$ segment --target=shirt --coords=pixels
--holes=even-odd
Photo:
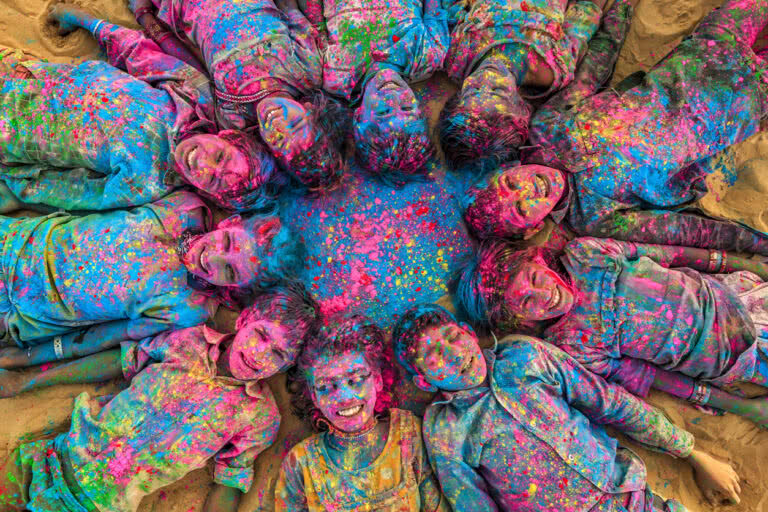
[[[574,512],[588,510],[613,510],[613,504],[621,502],[620,494],[645,489],[646,472],[643,462],[628,450],[618,450],[616,440],[608,436],[602,425],[609,425],[648,447],[679,457],[687,457],[693,449],[693,436],[674,425],[659,411],[588,371],[560,350],[533,338],[515,335],[503,338],[494,351],[484,351],[488,366],[488,385],[444,395],[445,400],[435,401],[426,410],[422,429],[430,459],[445,495],[455,511],[497,510]]]

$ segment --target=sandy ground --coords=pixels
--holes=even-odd
[[[650,401],[663,409],[672,420],[695,434],[698,446],[733,464],[742,478],[742,503],[737,506],[711,506],[706,504],[695,486],[690,468],[685,463],[635,447],[647,463],[650,483],[658,494],[679,499],[692,511],[768,511],[768,466],[762,467],[768,457],[768,435],[749,422],[733,416],[713,417],[702,414],[682,402],[654,394]],[[716,0],[641,0],[617,69],[616,81],[639,69],[647,69],[666,54],[711,9],[721,3]],[[83,390],[98,394],[108,394],[117,390],[120,383],[108,383],[102,386],[62,386],[0,401],[0,456],[4,456],[20,442],[41,437],[67,428],[73,397]],[[65,38],[58,37],[45,20],[45,13],[52,0],[0,0],[0,44],[25,49],[53,61],[69,62],[97,57],[97,45],[82,31]],[[768,156],[768,145],[763,135],[758,135],[734,149],[729,157],[749,165],[751,169],[741,186],[728,194],[710,194],[700,206],[713,214],[739,215],[764,229],[768,225],[759,206],[768,205],[763,196],[768,192],[768,181],[761,174]],[[283,376],[276,376],[270,382],[284,416],[278,441],[260,456],[256,465],[256,480],[251,492],[245,496],[239,511],[271,510],[271,495],[281,458],[293,445],[307,434],[307,429],[290,414]],[[145,499],[140,512],[184,512],[199,511],[212,480],[207,468],[192,473],[181,481]],[[79,3],[101,17],[126,25],[133,25],[132,18],[122,0],[80,0]],[[223,329],[231,325],[232,316],[219,315],[218,324]],[[415,400],[427,398],[411,390],[402,390]],[[711,184],[716,189],[716,177]]]

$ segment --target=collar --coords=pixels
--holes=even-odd
[[[211,371],[217,379],[231,386],[244,386],[246,394],[251,397],[258,398],[263,398],[264,396],[262,381],[257,380],[245,381],[239,380],[231,377],[227,377],[216,374],[216,362],[223,352],[220,348],[221,343],[234,337],[234,334],[225,333],[221,333],[203,324],[202,330],[204,339],[209,346],[208,351],[208,357]]]

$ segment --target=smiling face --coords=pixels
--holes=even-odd
[[[417,340],[416,353],[413,363],[420,374],[413,379],[420,388],[426,389],[430,386],[447,391],[455,391],[477,387],[484,381],[487,373],[487,367],[475,333],[463,325],[452,322],[428,327],[422,331]]]
[[[383,390],[383,383],[380,371],[369,364],[362,353],[358,351],[349,351],[341,355],[323,356],[308,369],[308,382],[311,387],[312,402],[332,425],[339,430],[352,433],[362,430],[374,414],[374,410],[378,394]]]
[[[298,346],[295,340],[291,339],[286,328],[278,323],[265,319],[261,319],[250,322],[238,329],[233,340],[221,355],[233,377],[239,380],[257,380],[265,379],[281,371],[287,366],[293,363],[298,353]]]
[[[248,160],[240,150],[222,138],[211,134],[198,134],[184,140],[177,145],[174,154],[177,170],[191,185],[206,192],[214,197],[231,190],[248,186],[251,173]],[[258,154],[252,157],[257,158]]]
[[[574,299],[573,291],[562,279],[557,273],[545,265],[544,260],[537,256],[533,261],[525,264],[511,282],[504,294],[504,299],[509,310],[518,312],[518,316],[525,321],[543,321],[557,318],[567,313],[573,307]]]
[[[297,155],[307,150],[314,142],[317,134],[310,115],[304,105],[291,98],[280,96],[274,96],[262,100],[257,106],[257,114],[261,136],[274,155],[283,162],[288,162]]]
[[[356,130],[364,135],[366,125],[371,124],[376,125],[384,133],[391,131],[409,131],[426,133],[427,127],[418,100],[410,87],[397,72],[390,69],[380,69],[366,84],[362,101],[356,112]]]
[[[217,286],[244,286],[254,282],[263,264],[256,255],[261,253],[259,242],[263,244],[269,243],[277,230],[264,225],[259,229],[268,235],[264,240],[257,240],[254,235],[245,229],[242,220],[238,215],[220,222],[216,230],[192,238],[186,251],[182,257],[182,261],[189,272]],[[279,226],[279,220],[267,221]]]

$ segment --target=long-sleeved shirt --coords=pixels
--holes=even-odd
[[[627,493],[646,492],[646,475],[644,463],[630,451],[617,448],[617,441],[608,435],[602,425],[612,426],[647,447],[680,457],[687,457],[693,449],[693,436],[671,423],[662,413],[622,389],[589,372],[562,351],[533,338],[516,335],[503,339],[495,350],[484,351],[488,366],[488,385],[449,394],[427,407],[423,424],[423,433],[431,461],[446,497],[455,511],[496,510],[538,511],[542,510],[575,511],[614,511]],[[647,504],[640,511],[654,510]]]
[[[241,129],[257,124],[255,106],[263,97],[276,92],[283,92],[298,97],[322,86],[322,60],[317,46],[318,32],[299,11],[293,10],[283,13],[277,9],[273,0],[244,0],[233,2],[217,0],[152,0],[159,10],[158,17],[178,33],[185,36],[200,49],[214,84],[218,98],[217,118],[224,127]]]
[[[554,81],[548,92],[559,89],[572,79],[579,59],[599,25],[602,12],[599,7],[590,1],[504,0],[442,0],[449,8],[452,25],[450,48],[445,61],[445,70],[454,81],[460,84],[492,49],[496,48],[515,56],[519,47],[528,48],[542,59],[553,71]]]
[[[447,14],[440,4],[440,0],[323,0],[323,9],[328,35],[328,45],[324,52],[323,87],[327,92],[354,101],[359,98],[367,81],[380,67],[387,67],[399,73],[409,83],[426,79],[442,67],[449,44]]]
[[[70,430],[59,444],[66,455],[80,489],[100,510],[134,512],[143,497],[180,479],[192,470],[203,467],[210,458],[215,460],[214,481],[247,493],[253,479],[253,464],[256,456],[273,442],[277,433],[280,417],[273,395],[265,383],[255,381],[245,382],[217,375],[216,359],[220,354],[219,345],[226,336],[201,326],[163,333],[139,342],[124,343],[122,349],[122,364],[125,377],[131,380],[130,386],[107,401],[83,393],[76,398]]]
[[[120,210],[83,216],[56,214],[34,218],[0,218],[0,310],[3,342],[27,346],[53,336],[81,330],[95,324],[120,324],[124,339],[140,339],[169,328],[193,326],[203,322],[215,311],[214,303],[188,285],[188,273],[178,253],[178,239],[184,231],[203,232],[208,228],[210,213],[202,201],[193,193],[178,191],[156,202],[130,210]]]
[[[685,207],[705,192],[704,176],[711,171],[709,157],[728,146],[747,138],[759,129],[759,122],[766,114],[766,84],[761,70],[765,64],[751,50],[748,43],[766,18],[768,8],[762,3],[733,0],[725,7],[708,15],[696,31],[632,87],[608,90],[595,94],[609,77],[628,26],[628,9],[615,9],[615,16],[607,16],[602,37],[595,38],[572,83],[538,110],[531,123],[530,141],[555,154],[568,173],[571,192],[567,221],[578,234],[620,235],[626,223],[622,213],[631,210],[673,210]]]
[[[0,81],[0,177],[22,201],[69,210],[100,210],[142,205],[161,198],[181,183],[174,170],[174,152],[177,142],[196,132],[208,132],[214,128],[211,92],[207,78],[193,67],[163,53],[157,45],[136,31],[99,21],[94,34],[106,51],[109,62],[87,61],[76,66],[38,61],[23,63],[35,77],[31,78],[3,77]]]
[[[748,310],[738,297],[738,291],[722,283],[722,278],[686,268],[665,268],[646,256],[637,255],[643,246],[606,239],[577,238],[565,247],[562,260],[575,292],[575,300],[571,311],[544,332],[544,339],[558,346],[596,374],[622,385],[635,394],[645,396],[653,382],[656,366],[723,385],[739,380],[747,380],[755,370],[758,355],[757,334]]]

